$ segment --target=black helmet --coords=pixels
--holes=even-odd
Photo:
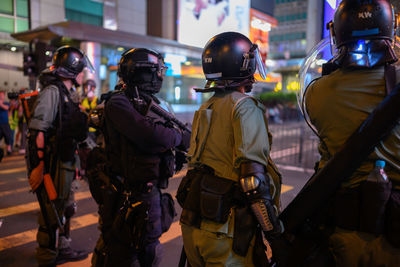
[[[83,87],[90,87],[90,89],[95,88],[96,88],[96,82],[94,80],[90,79],[86,80],[83,84]]]
[[[81,50],[74,47],[68,46],[63,46],[58,48],[55,53],[53,59],[53,64],[52,68],[53,68],[56,75],[64,78],[73,79],[81,72],[82,72],[84,68],[88,66],[92,68],[90,63],[85,55]]]
[[[343,0],[335,12],[333,24],[333,30],[337,48],[338,47],[362,39],[366,40],[377,39],[386,39],[392,42],[396,28],[396,19],[393,8],[388,0]]]
[[[250,53],[254,46],[248,38],[242,34],[235,32],[225,32],[215,36],[206,44],[202,54],[202,63],[203,71],[207,80],[211,81],[228,80],[243,80],[252,77],[256,70],[256,61],[255,56]]]
[[[240,33],[234,32],[225,32],[215,36],[209,40],[204,49],[202,55],[202,63],[203,71],[207,80],[206,88],[194,88],[198,92],[208,92],[223,89],[240,87],[244,86],[246,91],[250,91],[255,80],[253,75],[257,69],[264,80],[266,77],[266,73],[265,66],[258,50],[258,46],[252,43],[247,37]]]
[[[153,50],[145,48],[134,48],[126,51],[122,54],[118,67],[118,75],[127,85],[131,85],[136,86],[141,90],[148,91],[152,93],[156,93],[160,90],[163,78],[165,74],[167,67],[164,66],[164,61],[162,56],[157,52]]]

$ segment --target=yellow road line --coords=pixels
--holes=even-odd
[[[4,170],[0,170],[0,174],[10,174],[15,173],[24,172],[26,171],[26,167],[21,167],[17,168],[13,168]]]
[[[0,181],[0,186],[10,182],[16,182],[14,181],[23,182],[28,182],[28,179],[26,178],[18,178],[14,179],[14,177],[12,180],[4,181]]]
[[[7,156],[3,158],[3,162],[13,161],[22,160],[24,159],[24,155],[18,155],[14,156]]]
[[[59,265],[56,266],[60,267],[74,267],[91,266],[91,261],[93,254],[94,253],[90,253],[86,259],[81,261],[73,262],[69,262]]]
[[[169,230],[161,236],[160,241],[160,243],[166,243],[180,236],[181,236],[181,228],[179,224],[179,221],[174,221],[176,222],[173,222]]]
[[[16,214],[33,211],[39,209],[39,205],[36,201],[35,202],[31,202],[24,204],[13,206],[6,208],[0,209],[0,217],[4,217]],[[91,195],[89,191],[85,191],[83,192],[79,192],[75,193],[75,199],[76,201],[84,199],[91,198]]]
[[[181,229],[178,221],[177,221],[172,224],[170,230],[165,233],[161,236],[160,241],[163,245],[164,244],[180,236],[181,236]],[[87,259],[81,261],[75,262],[71,262],[60,265],[57,266],[61,267],[67,267],[86,266],[91,266],[91,260],[93,253],[90,253]]]
[[[282,184],[281,193],[282,194],[287,192],[293,189],[295,187],[291,186]]]
[[[7,196],[7,195],[19,193],[24,192],[29,192],[30,189],[32,189],[28,186],[29,187],[24,187],[12,190],[11,190],[0,192],[0,198],[3,197]]]
[[[35,241],[36,237],[37,229],[32,229],[27,231],[26,231],[12,235],[0,238],[0,251],[19,246]],[[81,228],[92,225],[97,224],[98,220],[97,213],[92,213],[77,217],[71,219],[71,230],[75,230]]]
[[[20,246],[35,241],[36,237],[37,229],[32,229],[23,232],[0,238],[0,251],[2,251],[14,247]],[[71,221],[71,230],[76,230],[88,226],[97,225],[98,221],[98,217],[97,213],[88,214],[81,216],[73,217]],[[160,243],[166,243],[173,239],[174,239],[181,235],[181,231],[180,226],[178,220],[171,225],[171,227],[168,232],[164,233],[160,239]]]

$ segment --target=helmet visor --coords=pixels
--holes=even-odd
[[[88,58],[86,54],[84,54],[84,58],[85,68],[87,68],[91,73],[95,73],[95,69],[92,63],[89,58]]]
[[[322,65],[330,60],[332,56],[331,53],[331,47],[330,38],[324,39],[312,49],[308,55],[304,60],[299,73],[300,83],[300,89],[297,93],[297,99],[299,107],[306,121],[313,130],[315,129],[311,122],[309,118],[306,110],[305,95],[309,85],[316,79],[322,76]]]
[[[263,61],[262,57],[260,53],[257,45],[254,45],[255,50],[253,51],[256,61],[256,65],[257,71],[260,75],[263,80],[265,80],[267,77],[267,72],[266,67]]]

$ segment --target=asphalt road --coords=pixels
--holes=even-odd
[[[36,241],[38,205],[34,195],[29,192],[29,187],[26,176],[25,163],[22,156],[13,156],[4,158],[0,165],[0,260],[0,266],[4,267],[17,266],[36,266],[34,255]],[[76,194],[78,210],[72,221],[72,244],[74,248],[93,251],[99,232],[97,228],[97,205],[91,197],[87,183],[83,181],[77,181],[78,188]],[[178,214],[169,231],[160,238],[164,246],[164,255],[161,266],[177,266],[182,246],[182,242],[179,222],[180,206],[175,203]],[[287,166],[279,166],[283,176],[282,205],[286,206],[299,191],[306,181],[310,174],[299,168]],[[182,171],[171,178],[167,192],[175,196],[179,183],[186,171]],[[88,259],[80,262],[67,263],[60,266],[90,266],[91,253]]]

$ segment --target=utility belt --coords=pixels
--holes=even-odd
[[[233,244],[232,248],[234,252],[242,256],[246,256],[248,248],[257,228],[257,222],[252,214],[251,210],[247,205],[245,197],[236,182],[228,179],[216,176],[213,169],[203,164],[202,166],[189,170],[179,186],[176,197],[179,203],[183,208],[181,215],[180,222],[186,225],[193,226],[199,228],[203,219],[210,220],[214,222],[223,224],[227,222],[229,216],[232,208],[235,209]]]
[[[372,234],[376,236],[383,234],[394,247],[400,247],[400,190],[392,189],[391,183],[377,183],[368,181],[364,181],[360,186],[353,188],[340,190],[336,195],[333,202],[333,216],[335,225],[345,229],[364,232]]]
[[[104,149],[96,147],[89,153],[87,162],[86,175],[88,179],[90,191],[93,197],[99,206],[99,213],[102,222],[101,229],[105,241],[108,245],[113,242],[117,242],[133,248],[138,249],[142,246],[148,220],[149,207],[147,202],[142,200],[144,194],[148,199],[160,193],[156,180],[150,180],[145,183],[141,182],[126,185],[126,178],[120,176],[112,172],[111,167],[106,158]],[[166,193],[160,194],[161,220],[161,226],[163,232],[167,231],[170,227],[176,214],[173,200],[170,194]]]

